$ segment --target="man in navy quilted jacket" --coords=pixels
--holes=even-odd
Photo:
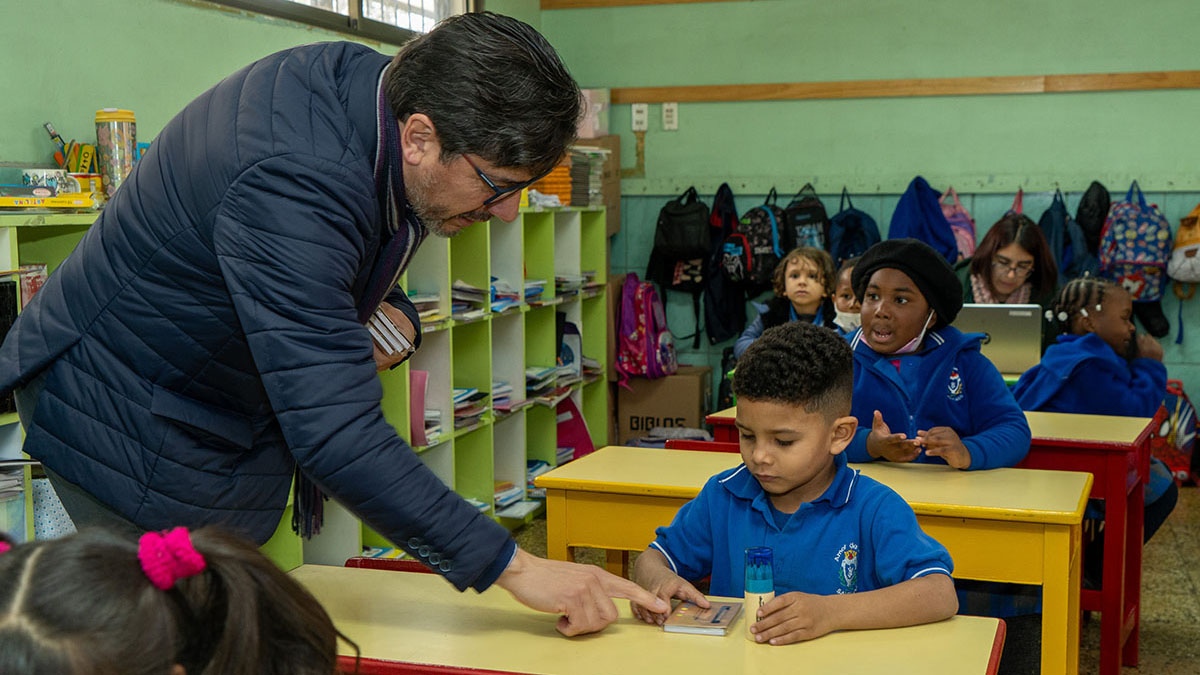
[[[477,221],[515,218],[519,190],[554,167],[574,139],[581,92],[550,45],[527,24],[491,13],[459,15],[407,44],[393,59],[351,42],[310,45],[267,56],[228,77],[188,105],[167,125],[75,250],[23,311],[0,349],[0,393],[15,389],[28,453],[41,461],[76,524],[146,530],[219,523],[264,543],[280,523],[295,467],[378,531],[463,589],[499,585],[533,608],[563,614],[558,627],[566,635],[599,630],[617,617],[611,596],[655,602],[637,586],[593,567],[547,561],[520,551],[505,530],[447,489],[381,415],[379,369],[395,364],[375,349],[364,324],[379,309],[418,340],[418,316],[396,282],[427,233],[449,237]]]

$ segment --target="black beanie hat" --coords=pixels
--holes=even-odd
[[[853,269],[851,279],[852,288],[859,302],[863,300],[867,284],[875,271],[882,269],[895,269],[904,273],[913,280],[929,305],[937,313],[937,321],[932,328],[939,328],[952,323],[963,305],[963,293],[962,286],[954,271],[942,255],[923,242],[910,238],[885,240],[869,248]]]

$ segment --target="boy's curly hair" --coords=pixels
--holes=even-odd
[[[849,345],[832,330],[805,322],[796,321],[768,329],[738,358],[732,387],[740,399],[766,400],[802,407],[807,413],[822,412],[828,420],[849,414],[853,387],[853,356]]]

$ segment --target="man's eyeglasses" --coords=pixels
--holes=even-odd
[[[529,180],[518,184],[503,188],[498,187],[465,153],[463,157],[474,170],[480,178],[494,193],[489,197],[483,201],[482,205],[487,206],[510,197],[546,176],[550,172],[548,171]]]
[[[994,269],[1002,274],[1012,274],[1017,277],[1025,277],[1031,274],[1033,270],[1033,261],[1024,261],[1015,264],[1011,261],[1001,257],[997,257],[992,264]]]

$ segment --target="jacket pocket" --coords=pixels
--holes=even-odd
[[[205,435],[215,437],[244,450],[252,449],[254,432],[250,419],[237,413],[217,408],[174,392],[154,384],[151,406],[152,413],[194,429]]]

